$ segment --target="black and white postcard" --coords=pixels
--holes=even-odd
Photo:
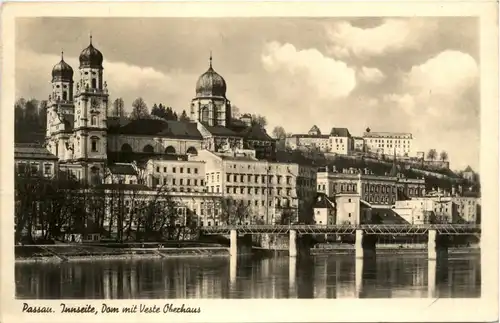
[[[1,135],[1,322],[110,322],[429,321],[494,321],[498,319],[498,8],[496,1],[434,2],[402,1],[389,3],[363,2],[179,2],[5,3],[2,12]]]

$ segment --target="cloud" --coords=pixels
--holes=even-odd
[[[478,67],[476,62],[470,55],[457,51],[452,51],[448,50],[440,53],[422,64],[413,67],[407,76],[406,82],[412,91],[422,91],[420,92],[457,96],[477,82],[478,72]]]
[[[477,62],[469,55],[458,51],[447,50],[437,54],[421,64],[413,66],[403,77],[401,91],[383,95],[382,104],[386,105],[386,109],[396,109],[396,113],[402,118],[408,120],[408,130],[414,133],[416,140],[415,148],[426,150],[433,148],[447,150],[454,165],[460,167],[465,167],[466,161],[472,162],[474,154],[477,161],[479,150],[479,106],[479,102],[473,97],[479,93],[479,74]],[[432,132],[435,136],[428,136]]]
[[[332,26],[327,27],[327,31],[332,44],[331,51],[336,57],[347,57],[351,55],[362,58],[367,58],[375,56],[380,56],[405,49],[420,49],[424,44],[424,39],[431,34],[437,29],[437,24],[431,21],[414,18],[412,19],[387,19],[381,24],[377,26],[369,28],[362,28],[354,26],[350,23],[345,21],[337,23]]]
[[[104,78],[108,85],[111,101],[120,96],[124,99],[126,109],[130,110],[130,106],[133,100],[140,96],[144,98],[150,106],[154,103],[162,102],[181,110],[189,105],[183,102],[190,99],[197,75],[184,74],[180,71],[172,71],[172,73],[166,73],[151,67],[133,65],[122,62],[113,62],[106,59],[103,63],[104,69]],[[15,58],[24,63],[16,65],[16,74],[21,79],[16,79],[16,86],[17,98],[29,93],[40,99],[47,98],[50,91],[51,68],[61,59],[56,55],[34,53],[26,50],[21,50]],[[74,81],[79,80],[78,69],[78,58],[65,55],[64,59],[74,69]],[[22,79],[23,75],[29,75],[29,79]]]
[[[382,71],[377,68],[374,68],[364,67],[364,65],[358,73],[360,79],[365,82],[370,83],[379,83],[383,81],[386,77]]]
[[[356,79],[355,70],[343,62],[325,56],[316,49],[311,49],[299,50],[292,44],[283,44],[276,42],[272,42],[267,44],[261,57],[262,63],[266,71],[277,76],[281,87],[291,87],[298,90],[305,85],[311,89],[315,90],[317,95],[325,99],[333,99],[348,96],[356,85]],[[302,96],[303,90],[297,93]]]

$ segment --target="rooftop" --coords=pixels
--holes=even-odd
[[[44,147],[40,145],[24,143],[16,143],[14,149],[14,159],[31,159],[54,160],[58,160],[58,158],[50,152]]]
[[[128,163],[117,163],[115,164],[109,165],[108,168],[112,174],[123,175],[137,175],[137,173],[133,165]]]
[[[201,140],[202,136],[197,129],[196,124],[190,122],[155,119],[139,119],[137,120],[132,120],[125,124],[119,122],[119,126],[111,127],[109,130],[110,133],[121,134],[158,136],[191,139]]]

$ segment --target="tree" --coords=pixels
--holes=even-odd
[[[252,117],[252,125],[260,125],[260,127],[265,128],[267,125],[267,121],[266,117],[261,115],[255,114],[253,114]]]
[[[248,204],[245,200],[237,200],[230,197],[225,197],[220,200],[221,222],[230,225],[237,225],[244,224],[249,221],[250,213],[249,209]]]
[[[444,162],[448,160],[448,153],[446,151],[442,151],[440,154],[440,160]]]
[[[179,119],[179,121],[189,122],[188,121],[190,120],[185,110],[183,110],[181,115]]]
[[[130,115],[131,120],[145,119],[149,118],[149,114],[147,105],[145,101],[140,97],[139,96],[132,104],[132,111]]]
[[[232,105],[231,108],[231,114],[233,118],[239,118],[241,114],[239,109],[236,105]]]
[[[281,139],[285,139],[287,135],[287,134],[285,130],[282,126],[277,126],[273,129],[272,134],[274,138],[279,140]]]
[[[114,100],[113,105],[112,111],[112,115],[118,117],[125,117],[124,102],[122,98],[118,98]]]
[[[434,149],[430,149],[427,154],[427,159],[434,161],[437,157],[437,151]]]

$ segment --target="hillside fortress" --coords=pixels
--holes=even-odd
[[[231,101],[226,97],[227,87],[226,80],[213,69],[211,54],[208,70],[198,78],[189,111],[190,121],[170,121],[155,119],[124,120],[110,116],[109,93],[103,66],[104,56],[93,44],[91,35],[89,45],[79,54],[78,80],[74,81],[74,71],[61,54],[61,61],[54,66],[52,72],[52,92],[49,96],[47,112],[46,148],[59,159],[59,168],[72,173],[79,179],[91,182],[99,182],[105,172],[107,166],[117,162],[130,162],[154,158],[172,158],[176,156],[197,155],[201,149],[216,153],[231,150],[253,150],[257,159],[274,160],[276,148],[275,142],[260,125],[252,125],[249,119],[234,119],[231,114]]]

